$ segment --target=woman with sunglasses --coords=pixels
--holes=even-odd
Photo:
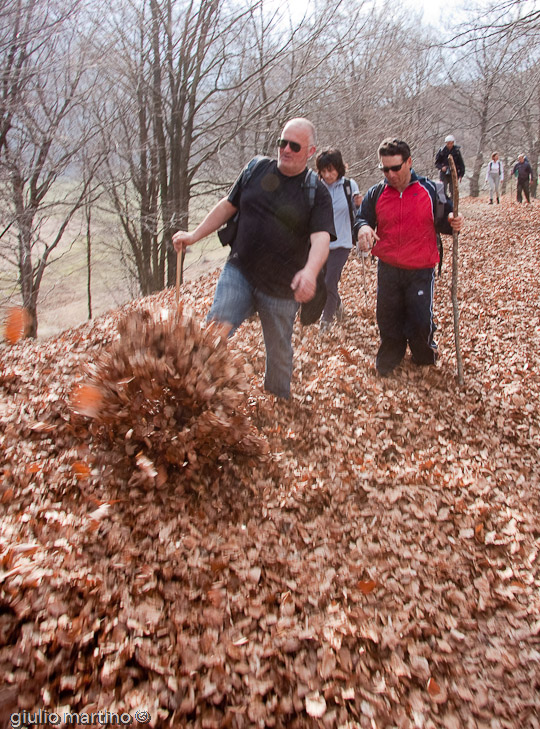
[[[357,209],[361,202],[358,186],[354,180],[345,177],[346,170],[341,153],[338,149],[331,148],[320,152],[316,159],[317,171],[323,183],[328,190],[332,199],[334,221],[337,239],[330,243],[330,250],[326,265],[325,281],[327,290],[327,298],[320,322],[321,332],[327,331],[333,323],[334,318],[339,321],[344,318],[344,310],[338,290],[338,286],[343,269],[353,245],[352,228]]]

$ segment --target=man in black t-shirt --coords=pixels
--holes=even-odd
[[[292,343],[293,322],[300,304],[311,300],[315,294],[317,276],[328,256],[329,243],[335,236],[331,198],[323,184],[317,180],[314,201],[310,201],[306,183],[307,161],[316,152],[314,126],[306,119],[298,118],[287,122],[278,143],[278,160],[263,158],[250,165],[250,175],[244,169],[227,196],[220,201],[192,233],[180,231],[173,236],[173,243],[177,251],[202,239],[222,226],[239,210],[238,227],[229,258],[220,276],[208,318],[225,323],[232,334],[246,318],[257,311],[261,321],[266,351],[265,389],[282,398],[289,398],[293,356]]]

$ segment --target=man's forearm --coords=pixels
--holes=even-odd
[[[319,232],[311,235],[311,246],[307,262],[305,268],[312,271],[316,276],[324,265],[328,257],[329,251],[330,235],[325,232]]]

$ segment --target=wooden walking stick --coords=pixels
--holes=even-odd
[[[176,296],[175,300],[178,308],[179,303],[180,285],[183,275],[183,265],[184,257],[185,253],[183,248],[177,252],[177,259],[176,282]]]
[[[368,298],[366,280],[365,262],[364,251],[359,254],[361,255],[362,267],[363,286],[365,299],[365,306],[367,310],[368,308]]]
[[[452,268],[452,278],[451,293],[453,309],[454,328],[458,384],[464,384],[463,368],[460,345],[459,324],[458,289],[458,245],[459,231],[453,231]],[[455,216],[458,216],[459,198],[459,193],[457,173],[455,163],[453,157],[449,154],[448,159],[451,168],[453,211]]]
[[[365,303],[366,311],[368,308],[368,298],[366,280],[365,261],[364,252],[359,250],[358,240],[356,243],[356,251],[357,257],[361,258],[362,266],[362,274]]]

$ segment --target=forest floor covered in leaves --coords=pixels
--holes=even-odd
[[[380,379],[373,368],[378,339],[375,318],[375,266],[367,268],[365,297],[360,261],[350,258],[341,282],[346,318],[322,337],[316,327],[295,327],[293,398],[279,403],[263,391],[264,352],[258,320],[247,322],[228,344],[231,356],[250,368],[249,384],[237,408],[264,447],[261,455],[224,449],[205,478],[197,478],[197,463],[206,463],[217,446],[176,461],[168,449],[160,463],[152,460],[153,437],[169,438],[166,402],[140,437],[147,446],[144,457],[127,443],[140,424],[118,435],[113,419],[99,429],[73,409],[73,392],[117,338],[117,324],[123,313],[156,303],[174,310],[174,291],[168,291],[43,342],[22,342],[0,350],[0,727],[17,711],[150,713],[152,727],[293,727],[435,729],[540,729],[540,411],[540,286],[540,206],[465,200],[462,207],[467,222],[460,238],[460,322],[465,384],[457,384],[451,298],[451,238],[446,238],[444,272],[436,284],[436,317],[441,358],[435,368],[415,368],[408,358],[390,378]],[[182,305],[202,318],[208,310],[218,274],[214,272],[182,288]],[[229,425],[215,416],[215,428]]]

